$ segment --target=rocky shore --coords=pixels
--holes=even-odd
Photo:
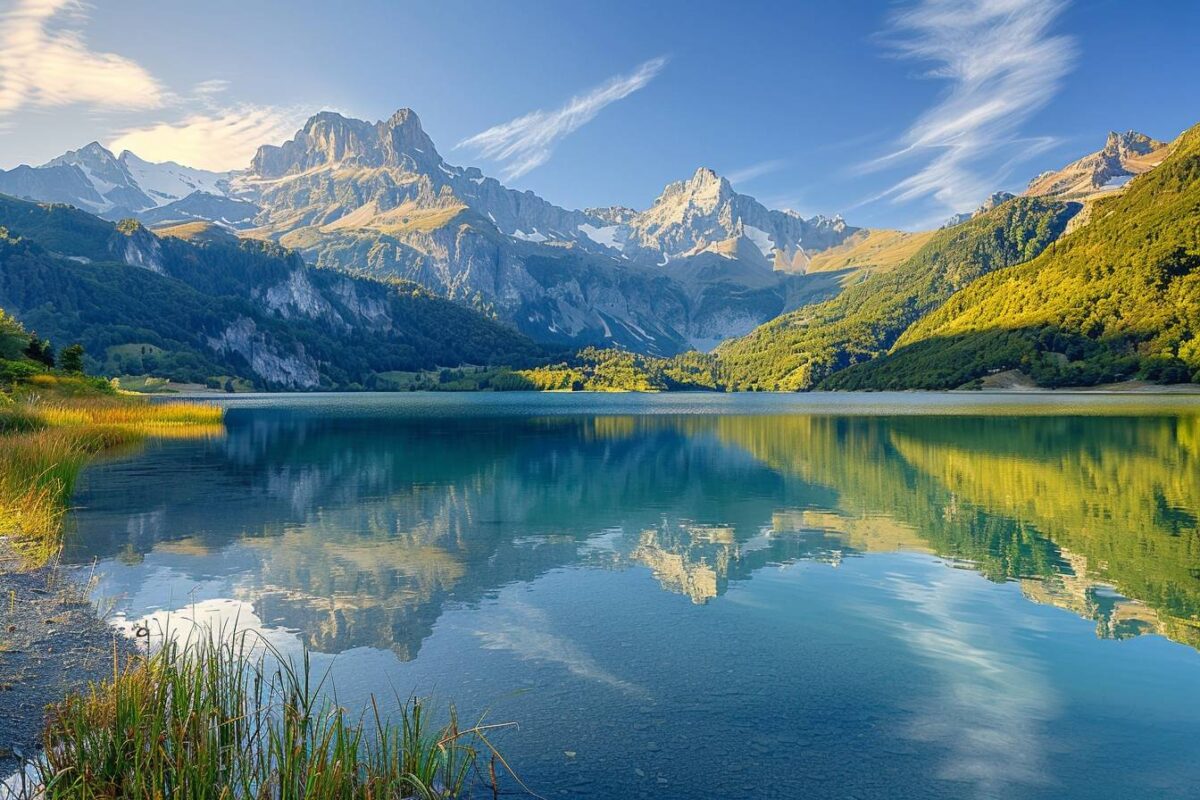
[[[0,779],[17,771],[23,759],[36,752],[42,732],[46,707],[94,681],[112,676],[115,655],[120,657],[122,665],[135,648],[130,640],[116,633],[97,613],[88,596],[89,586],[69,577],[56,565],[25,571],[5,541],[0,538]]]

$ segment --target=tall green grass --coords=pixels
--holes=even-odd
[[[461,726],[452,708],[445,723],[435,724],[424,701],[397,699],[390,715],[372,699],[370,710],[356,717],[330,700],[321,680],[314,680],[308,656],[294,664],[249,633],[205,630],[182,642],[168,637],[159,651],[120,670],[114,664],[114,677],[50,708],[41,759],[33,765],[34,793],[48,800],[132,800],[242,798],[281,800],[372,800],[386,798],[444,799],[499,795],[498,770],[513,775],[487,735],[499,726]]]

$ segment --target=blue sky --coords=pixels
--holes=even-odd
[[[212,0],[202,3],[137,0],[4,0],[0,29],[0,166],[41,162],[94,139],[157,160],[168,158],[211,168],[243,167],[257,143],[283,141],[310,114],[324,108],[374,120],[406,105],[415,109],[448,162],[474,165],[567,207],[619,204],[645,208],[667,183],[709,165],[767,204],[813,213],[841,213],[854,225],[925,227],[972,206],[996,188],[1020,189],[1032,175],[1099,148],[1107,130],[1132,128],[1166,139],[1200,120],[1200,3],[1180,0],[1136,4],[1122,0],[846,0],[842,2],[555,2],[463,2]]]

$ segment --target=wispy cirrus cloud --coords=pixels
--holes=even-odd
[[[221,171],[246,167],[260,145],[285,141],[300,127],[306,115],[301,109],[237,103],[190,114],[177,121],[156,123],[119,132],[108,144],[113,153],[127,149],[150,161],[173,161],[193,167]]]
[[[78,0],[16,0],[7,11],[0,13],[0,118],[26,107],[56,107],[76,104],[91,105],[109,109],[150,109],[163,105],[166,93],[159,81],[137,62],[117,54],[91,50],[79,29],[86,19],[85,8]]]
[[[971,208],[995,188],[1009,167],[1055,143],[1049,137],[1021,138],[1021,127],[1053,98],[1075,61],[1076,49],[1073,38],[1049,33],[1052,25],[1067,6],[1067,0],[923,0],[894,16],[889,39],[900,57],[934,64],[926,76],[949,82],[949,91],[939,103],[921,115],[902,137],[899,149],[863,167],[876,170],[906,160],[926,159],[923,166],[879,195],[900,202],[931,196],[952,211]],[[983,166],[984,162],[998,158],[1004,162],[998,169]]]
[[[733,184],[747,183],[759,177],[777,172],[789,165],[788,161],[780,159],[774,159],[760,162],[726,173],[725,177]]]
[[[222,78],[202,81],[183,94],[171,91],[145,67],[126,56],[91,49],[83,33],[92,7],[78,0],[11,0],[6,10],[0,12],[0,130],[14,113],[26,109],[82,105],[102,111],[144,112],[160,111],[166,118],[119,130],[108,138],[113,150],[129,149],[152,161],[169,160],[197,167],[220,170],[246,166],[258,145],[287,138],[298,126],[304,115],[294,109],[225,101],[221,96],[230,84]]]
[[[483,131],[459,142],[455,147],[471,149],[483,157],[505,163],[501,173],[506,180],[518,178],[549,160],[558,142],[590,121],[605,107],[641,89],[657,76],[667,62],[666,57],[657,57],[641,64],[630,74],[617,76],[583,94],[573,97],[565,105],[553,110],[538,110]]]

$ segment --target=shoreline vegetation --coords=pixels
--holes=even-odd
[[[123,668],[114,649],[111,677],[50,707],[40,756],[27,765],[18,797],[151,800],[163,797],[256,797],[319,800],[385,798],[443,800],[469,796],[477,786],[498,797],[502,775],[524,788],[488,737],[508,724],[461,725],[453,706],[443,722],[435,722],[424,700],[396,697],[389,714],[373,695],[368,708],[357,715],[331,701],[322,677],[313,674],[307,653],[298,662],[285,657],[250,631],[196,627],[185,639],[164,630],[161,644],[151,655],[126,658]]]
[[[87,462],[101,454],[151,438],[215,436],[221,434],[223,410],[212,405],[190,402],[155,403],[115,393],[101,382],[81,376],[42,373],[0,395],[0,521],[0,536],[28,567],[49,564],[61,550],[64,520],[78,474]]]
[[[677,362],[625,352],[590,348],[580,352],[573,361],[517,371],[507,367],[465,366],[420,372],[396,372],[381,374],[364,386],[335,390],[347,393],[372,392],[496,392],[519,391],[556,392],[632,392],[653,393],[691,391],[725,393],[823,394],[836,391],[870,394],[887,390],[867,389],[816,389],[803,391],[768,389],[732,389],[722,384],[715,366],[704,354],[694,354],[686,369]],[[892,390],[912,393],[953,391],[970,392],[1052,393],[1057,392],[1096,393],[1200,393],[1199,383],[1162,383],[1133,379],[1089,385],[1055,387],[1040,385],[1024,373],[1016,369],[998,371],[956,389],[902,389]],[[122,377],[118,381],[123,390],[149,396],[217,396],[262,392],[247,381],[225,389],[199,384],[174,383],[167,379],[147,376]]]
[[[223,408],[199,402],[156,402],[118,390],[116,383],[53,367],[44,361],[20,357],[0,361],[0,577],[7,592],[0,616],[0,665],[4,665],[6,706],[23,712],[0,724],[6,747],[0,753],[0,797],[45,800],[179,797],[412,798],[439,800],[468,796],[478,786],[496,796],[502,774],[524,787],[487,736],[504,725],[461,726],[453,706],[444,721],[436,724],[426,702],[413,696],[385,711],[375,699],[356,715],[328,700],[331,688],[312,676],[306,650],[299,665],[237,630],[197,629],[182,642],[167,631],[155,652],[139,655],[132,643],[108,628],[88,599],[89,588],[66,577],[58,564],[71,497],[80,471],[93,459],[150,439],[220,436],[223,431]],[[6,333],[26,352],[30,337],[10,321]]]

